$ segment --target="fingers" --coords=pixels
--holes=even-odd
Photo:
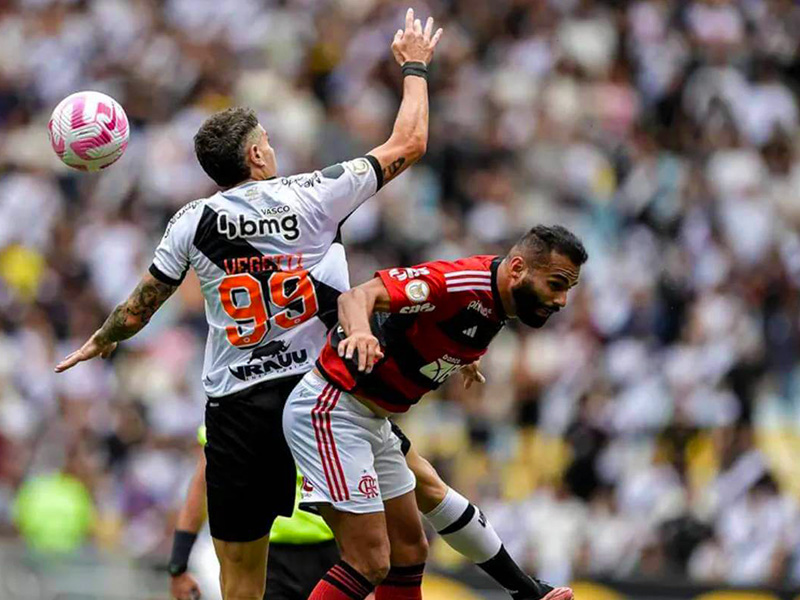
[[[430,45],[432,49],[436,46],[443,33],[443,29],[439,28],[434,35],[431,41]]]
[[[543,600],[571,600],[573,597],[573,592],[570,588],[562,587],[556,589],[552,591],[543,598]]]
[[[364,372],[366,368],[367,364],[367,359],[368,351],[367,340],[362,338],[358,341],[357,345],[358,349],[358,368],[359,372]]]
[[[431,36],[433,29],[433,24],[434,22],[432,17],[428,17],[425,27],[424,32],[424,37],[425,41],[431,41]]]
[[[70,354],[55,367],[55,372],[60,373],[72,367],[79,362],[85,360],[80,350],[78,350]]]
[[[414,12],[413,8],[409,8],[406,14],[405,31],[409,32],[413,30],[414,24]]]
[[[420,19],[416,19],[414,22],[414,31],[417,36],[421,36],[423,35],[423,31],[422,24]]]
[[[372,339],[368,345],[368,353],[367,362],[366,373],[371,373],[375,364],[381,359],[383,358],[383,353],[377,340]]]
[[[384,356],[377,339],[371,336],[365,336],[363,337],[350,337],[340,342],[337,348],[339,356],[352,361],[357,351],[357,367],[359,372],[371,373],[375,363],[382,359]]]
[[[353,354],[355,349],[354,342],[353,338],[347,338],[339,343],[338,350],[339,356],[348,359],[352,359]]]

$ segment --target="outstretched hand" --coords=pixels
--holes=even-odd
[[[464,380],[464,389],[468,389],[475,383],[483,384],[487,381],[480,371],[480,359],[470,364],[463,366],[460,371]]]
[[[414,10],[410,7],[406,14],[405,30],[400,29],[396,32],[391,47],[395,58],[400,65],[411,61],[429,64],[433,56],[434,50],[443,32],[441,27],[433,34],[434,21],[432,17],[428,17],[424,30],[420,20],[414,18]]]
[[[98,335],[101,331],[97,331],[91,337],[81,348],[71,353],[58,364],[55,368],[55,373],[60,373],[72,367],[80,362],[89,360],[98,356],[105,359],[109,357],[117,347],[117,343],[106,341]]]

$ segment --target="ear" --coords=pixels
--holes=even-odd
[[[517,283],[524,278],[527,272],[527,266],[523,257],[518,255],[510,257],[509,266],[509,272],[514,283]]]
[[[248,144],[246,151],[247,156],[248,160],[253,166],[258,167],[262,167],[266,166],[266,162],[264,157],[257,144]]]

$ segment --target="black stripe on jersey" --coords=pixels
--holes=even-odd
[[[480,350],[487,348],[492,340],[503,328],[503,324],[483,316],[477,312],[464,308],[449,319],[437,323],[438,328],[452,340],[459,344]]]
[[[219,268],[225,271],[225,261],[241,257],[264,256],[261,252],[245,240],[239,238],[231,240],[219,232],[217,228],[217,212],[206,205],[196,231],[193,243],[197,249]],[[341,292],[330,286],[318,280],[309,274],[309,278],[314,286],[318,301],[318,311],[317,316],[329,330],[338,321],[338,298]],[[273,272],[281,269],[273,262],[271,271],[256,272],[250,274],[263,283],[267,283]]]
[[[156,279],[165,284],[177,287],[181,284],[186,275],[188,271],[188,267],[184,270],[182,274],[180,279],[175,279],[170,277],[161,271],[155,264],[151,264],[149,268],[149,273]]]
[[[369,154],[366,154],[365,157],[370,164],[373,168],[376,176],[377,184],[376,192],[381,189],[384,183],[383,172],[380,164],[377,158]]]
[[[404,331],[414,323],[416,316],[377,312],[373,314],[370,320],[371,329],[382,348],[391,348],[391,356],[404,377],[420,387],[430,389],[437,389],[439,385],[420,371],[427,363],[407,340]],[[385,385],[375,372],[368,374],[358,371],[358,357],[356,352],[351,360],[342,360],[359,388],[367,392],[373,392],[384,401],[408,406],[407,398]],[[330,343],[333,348],[338,348],[339,343],[344,339],[344,332],[337,328],[331,334]]]
[[[500,265],[504,259],[501,255],[493,259],[490,267],[491,273],[491,284],[495,310],[498,319],[504,324],[507,319],[507,317],[498,288],[498,270]]]
[[[230,239],[219,233],[217,226],[218,213],[206,205],[200,220],[198,224],[193,242],[194,246],[219,268],[225,270],[224,260],[253,256],[263,256],[263,254],[245,240],[240,238]],[[274,262],[271,266],[274,271],[280,270]],[[259,273],[252,273],[257,277]]]

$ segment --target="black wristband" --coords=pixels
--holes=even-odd
[[[409,76],[417,76],[421,77],[427,81],[428,79],[428,70],[427,66],[424,62],[414,61],[410,61],[403,64],[401,68],[404,77]]]
[[[185,573],[188,567],[188,562],[191,551],[198,534],[187,531],[176,530],[174,534],[172,551],[169,564],[169,574],[174,577]]]

